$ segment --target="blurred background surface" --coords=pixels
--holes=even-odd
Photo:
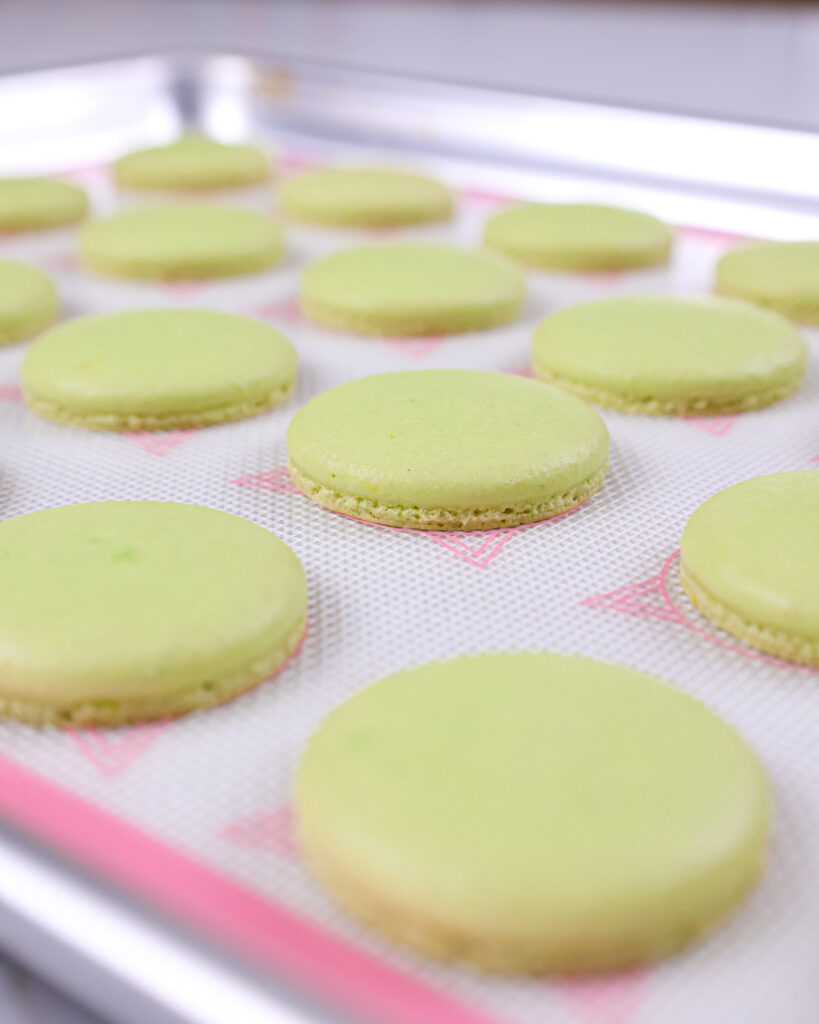
[[[819,4],[739,2],[616,2],[612,0],[233,0],[1,0],[0,72],[85,61],[111,56],[178,49],[213,50],[277,54],[642,107],[819,129]]]

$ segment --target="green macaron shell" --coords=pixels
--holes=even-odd
[[[84,190],[74,185],[60,181],[38,178],[0,178],[0,232],[17,232],[42,230],[74,224],[84,219],[88,211],[88,200]]]
[[[26,401],[35,411],[59,421],[104,429],[176,429],[242,418],[274,405],[293,390],[298,359],[288,340],[270,325],[231,314],[206,311],[162,309],[101,315],[74,320],[47,331],[29,348],[23,364],[22,379]]]
[[[270,163],[265,154],[255,146],[223,144],[201,136],[187,136],[171,144],[137,151],[126,155],[117,160],[113,168],[114,178],[120,186],[134,189],[155,190],[201,190],[250,186],[265,182],[270,178]]]
[[[102,502],[49,509],[0,523],[0,586],[15,599],[0,603],[0,714],[39,724],[111,724],[165,716],[220,702],[269,676],[296,647],[304,625],[306,594],[303,570],[294,553],[271,533],[244,519],[201,506],[156,502]]]
[[[787,659],[819,666],[819,586],[816,581],[819,564],[819,470],[805,470],[756,477],[716,493],[695,511],[685,527],[681,544],[681,576],[684,588],[700,609],[720,626],[754,646]]]
[[[29,337],[50,324],[57,318],[59,303],[56,287],[49,277],[36,268],[14,261],[0,260],[0,345]]]
[[[298,484],[322,504],[358,518],[422,529],[477,529],[547,518],[579,503],[599,486],[607,466],[608,434],[602,421],[586,404],[563,392],[512,375],[462,370],[430,370],[385,374],[342,384],[313,398],[293,418],[287,435],[291,470]]]
[[[798,242],[765,242],[738,248],[723,255],[716,266],[716,291],[721,294],[736,297],[779,312],[799,322],[819,325],[819,241]]]
[[[526,265],[537,268],[570,271],[601,271],[643,267],[666,263],[671,251],[673,236],[671,229],[652,215],[622,208],[591,204],[549,204],[531,203],[500,212],[488,221],[484,234],[484,244],[500,251]]]
[[[444,184],[422,175],[384,168],[343,168],[337,167],[306,171],[284,182],[279,191],[279,201],[284,213],[295,219],[320,225],[346,227],[389,227],[443,220],[451,216],[453,205],[452,193]]]
[[[594,402],[635,412],[686,415],[735,412],[767,405],[796,390],[802,384],[807,358],[807,347],[798,332],[783,317],[729,300],[705,300],[665,296],[625,296],[585,303],[555,313],[539,324],[533,340],[532,365],[536,375]]]
[[[80,238],[80,258],[87,268],[101,274],[128,278],[161,280],[217,278],[258,272],[278,263],[283,251],[283,231],[275,221],[260,214],[238,208],[197,205],[181,205],[129,210],[90,224],[83,229]]]
[[[554,654],[521,653],[461,658],[399,673],[372,685],[332,712],[309,742],[297,775],[298,833],[310,866],[346,909],[394,938],[435,956],[472,961],[489,970],[529,973],[603,971],[628,966],[672,953],[724,916],[751,886],[761,870],[768,830],[769,796],[760,764],[738,735],[700,702],[648,676],[610,664]]]
[[[517,316],[522,307],[525,295],[524,279],[519,270],[504,258],[445,245],[405,243],[354,248],[334,253],[317,261],[307,268],[302,279],[302,305],[306,314],[315,321],[331,326],[367,334],[419,335],[477,330],[505,323]]]

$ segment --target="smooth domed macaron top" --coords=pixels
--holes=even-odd
[[[279,201],[284,212],[292,218],[321,225],[356,227],[390,227],[441,220],[450,217],[453,207],[452,192],[439,181],[419,174],[387,168],[353,167],[328,167],[305,171],[285,181],[279,191]]]
[[[158,280],[230,276],[263,270],[277,262],[283,251],[283,234],[281,226],[271,218],[241,208],[198,205],[167,206],[133,209],[91,223],[83,229],[80,238],[80,257],[87,267],[102,274]]]
[[[262,322],[223,312],[171,309],[160,309],[99,315],[72,320],[43,333],[28,350],[21,370],[25,396],[36,407],[43,402],[69,416],[142,414],[197,413],[245,403],[250,405],[275,391],[291,387],[296,375],[297,358],[293,347],[278,330]]]
[[[646,266],[667,262],[674,239],[670,228],[654,216],[638,211],[596,204],[530,203],[500,212],[488,221],[484,233],[484,244],[530,266],[559,270],[605,270]]]
[[[331,713],[309,742],[297,775],[298,829],[309,860],[344,904],[394,934],[446,955],[471,955],[486,965],[533,971],[603,969],[670,952],[728,910],[759,873],[768,827],[768,791],[761,767],[739,735],[698,701],[646,675],[604,662],[555,654],[512,653],[460,658],[398,673],[368,687]]]
[[[563,494],[602,470],[607,463],[608,435],[602,420],[585,403],[557,389],[507,374],[460,370],[429,370],[384,374],[341,384],[311,399],[292,419],[287,438],[291,462],[312,480],[340,493],[397,506],[463,509],[507,506]]]
[[[796,242],[763,242],[740,247],[724,254],[719,260],[716,270],[716,290],[721,294],[740,298],[779,310],[797,320],[803,319],[807,322],[819,322],[819,241]]]
[[[681,541],[681,565],[686,574],[712,598],[751,623],[819,642],[819,470],[803,470],[756,477],[722,490],[701,504],[687,522]]]
[[[115,179],[120,186],[137,189],[154,190],[170,189],[193,190],[240,187],[263,183],[269,179],[271,173],[269,159],[261,149],[250,145],[224,144],[202,136],[189,135],[167,145],[136,151],[119,158],[112,167]]]
[[[584,303],[559,311],[543,320],[535,331],[532,350],[533,368],[539,377],[570,388],[574,385],[627,402],[681,402],[695,398],[712,405],[740,403],[744,398],[789,385],[796,386],[803,376],[807,358],[806,342],[787,320],[772,313],[730,300],[688,298],[673,296],[623,296]]]
[[[525,282],[518,268],[502,257],[441,244],[402,243],[345,249],[320,259],[307,268],[302,278],[302,302],[307,314],[319,322],[369,333],[422,334],[477,329],[507,322],[519,313],[525,296]]]
[[[0,522],[0,586],[15,599],[0,603],[0,697],[60,705],[89,701],[143,700],[173,696],[188,687],[239,672],[288,637],[305,614],[306,592],[303,570],[294,552],[270,532],[238,516],[194,505],[145,501],[113,501],[58,507]]]
[[[57,290],[52,280],[39,269],[17,261],[0,260],[0,344],[26,338],[52,323],[57,316],[59,304]]]
[[[82,188],[55,179],[33,178],[10,178],[0,179],[0,232],[12,232],[47,229],[74,224],[84,219],[88,212],[88,198]]]

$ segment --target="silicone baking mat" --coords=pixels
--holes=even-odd
[[[677,580],[678,542],[688,515],[714,491],[757,474],[819,466],[819,386],[817,338],[805,387],[799,394],[767,410],[735,416],[685,420],[602,412],[612,438],[611,470],[600,492],[581,508],[555,521],[486,533],[418,533],[372,527],[326,512],[295,492],[286,475],[285,429],[295,410],[311,396],[346,379],[384,371],[433,367],[473,367],[526,375],[531,329],[550,310],[596,296],[645,291],[706,294],[716,257],[737,240],[702,229],[680,228],[673,265],[663,270],[597,275],[532,275],[526,313],[508,328],[455,337],[366,339],[317,329],[302,320],[297,300],[298,273],[310,257],[362,238],[379,244],[399,233],[346,234],[290,228],[287,261],[269,274],[227,282],[151,285],[93,279],[77,268],[71,233],[0,241],[0,254],[33,260],[57,276],[66,315],[160,305],[233,310],[280,326],[301,356],[298,393],[286,406],[245,423],[164,434],[99,434],[45,422],[26,410],[17,385],[23,345],[0,351],[0,498],[4,518],[60,504],[107,499],[150,499],[202,503],[254,520],[289,543],[304,563],[310,591],[308,632],[301,651],[280,676],[224,707],[170,722],[117,730],[40,731],[12,724],[0,725],[0,812],[144,898],[369,1019],[420,1024],[491,1021],[519,1024],[680,1024],[730,1021],[807,1023],[816,1019],[819,879],[819,750],[815,738],[817,673],[761,656],[711,627],[682,595]],[[305,872],[292,836],[290,795],[294,767],[308,737],[328,711],[365,685],[403,667],[469,652],[549,648],[608,659],[656,674],[704,700],[738,728],[764,759],[777,801],[769,866],[760,886],[726,925],[669,962],[627,974],[585,981],[490,979],[461,966],[441,966],[393,947],[340,913]],[[446,238],[476,245],[483,221],[507,199],[460,189],[458,218],[451,227],[402,231],[401,237]],[[90,189],[99,211],[115,204],[104,167],[93,167],[72,176]],[[277,154],[284,173],[322,156],[315,150]],[[594,188],[578,183],[577,196],[595,199]]]

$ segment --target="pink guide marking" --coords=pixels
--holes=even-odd
[[[695,241],[725,244],[734,244],[754,241],[751,237],[740,234],[695,226],[683,225],[677,228],[686,239]]]
[[[647,993],[650,975],[646,968],[630,972],[585,979],[563,979],[552,986],[558,991],[580,1024],[633,1024],[642,1006]]]
[[[234,845],[271,852],[278,856],[291,860],[299,860],[300,854],[294,832],[294,811],[291,804],[285,803],[271,810],[267,810],[238,819],[226,825],[220,832],[221,838]]]
[[[291,323],[298,323],[302,321],[302,311],[298,297],[293,296],[278,302],[271,302],[245,310],[244,315],[257,318],[282,320]]]
[[[149,432],[125,432],[124,436],[132,441],[149,454],[159,457],[163,457],[167,455],[181,444],[190,436],[195,433],[197,428],[171,431],[163,434],[156,434]]]
[[[512,198],[499,194],[474,188],[461,188],[459,192],[460,197],[463,201],[483,207],[490,206],[497,206],[510,204],[514,201]]]
[[[423,336],[419,337],[386,338],[382,340],[397,352],[418,359],[425,357],[438,349],[445,340],[445,336]]]
[[[297,494],[301,493],[291,479],[286,466],[280,466],[271,470],[234,479],[231,483],[240,486],[248,486],[279,493],[288,493]]]
[[[730,634],[712,633],[689,615],[698,613],[686,598],[684,609],[679,607],[670,596],[668,585],[669,575],[675,562],[679,560],[680,552],[678,548],[666,560],[659,574],[605,593],[590,596],[580,601],[583,606],[668,621],[684,626],[709,642],[721,648],[776,667],[813,672],[818,671],[811,666],[796,664],[761,652],[728,638]]]
[[[23,393],[19,384],[15,382],[11,382],[6,384],[0,385],[0,399],[14,403],[21,403],[23,400]]]
[[[144,755],[157,741],[170,720],[162,720],[156,722],[144,723],[125,729],[120,729],[115,732],[101,732],[96,729],[78,729],[70,728],[66,731],[82,755],[106,778],[113,778],[121,774]]]
[[[726,435],[732,428],[737,418],[736,414],[722,415],[703,417],[683,417],[684,422],[713,436],[722,437]]]

